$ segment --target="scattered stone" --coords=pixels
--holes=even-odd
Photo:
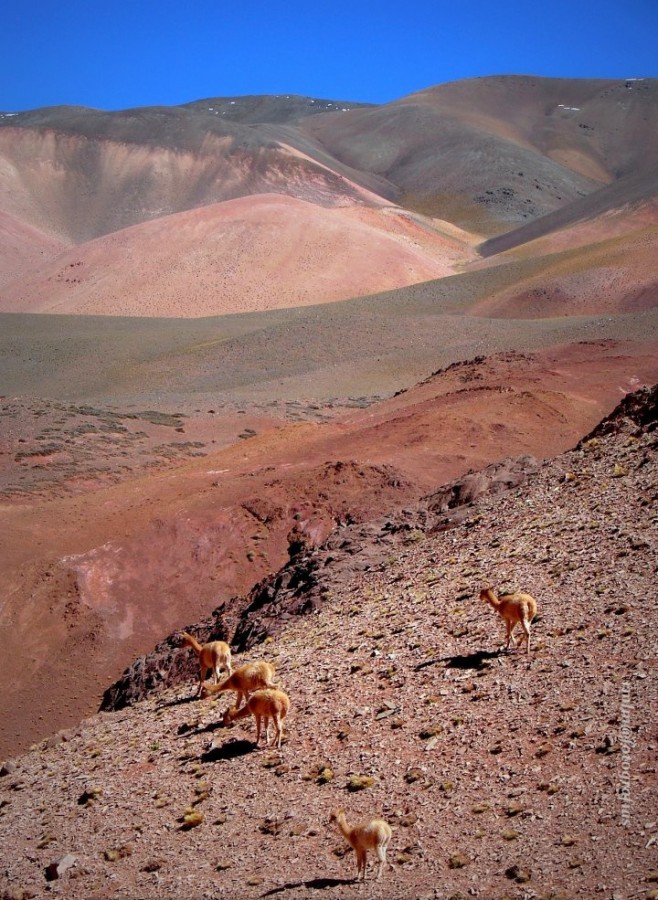
[[[422,779],[426,776],[423,770],[417,767],[412,767],[405,772],[404,779],[409,785]]]
[[[103,789],[99,787],[93,787],[83,792],[78,799],[78,805],[89,806],[103,794]]]
[[[397,819],[397,823],[402,827],[410,827],[417,823],[418,819],[418,816],[412,813],[408,813],[401,816]]]
[[[149,860],[141,867],[140,871],[151,873],[158,871],[166,865],[165,860],[158,858],[153,859]]]
[[[523,868],[517,864],[515,864],[508,867],[505,871],[506,877],[520,884],[525,883],[531,880],[531,872]]]
[[[204,815],[202,812],[189,808],[180,820],[182,822],[181,829],[184,830],[189,830],[202,824],[204,820]]]
[[[274,836],[278,835],[279,832],[284,820],[276,817],[268,817],[257,827],[260,833]]]
[[[373,777],[365,775],[351,775],[347,785],[347,790],[351,792],[358,792],[370,788],[376,783],[376,779]]]
[[[108,848],[103,852],[103,856],[105,860],[110,862],[114,862],[120,859],[124,856],[128,855],[125,851],[124,853],[125,848]]]
[[[421,739],[425,740],[441,734],[443,731],[443,726],[437,723],[436,724],[428,726],[422,729],[419,735]]]
[[[37,844],[37,849],[44,849],[49,846],[52,842],[56,841],[55,835],[49,832],[49,833],[44,834]]]
[[[13,886],[6,889],[2,894],[2,900],[32,900],[36,895],[31,889]]]
[[[76,860],[75,856],[71,854],[67,854],[58,860],[51,863],[45,868],[45,877],[47,881],[52,881],[61,878],[64,873],[75,864]]]
[[[319,772],[315,780],[317,784],[324,784],[328,783],[334,779],[335,775],[333,770],[328,766],[323,766]]]
[[[614,738],[610,735],[605,735],[601,743],[595,747],[595,752],[598,754],[611,755],[620,752],[620,746],[616,743]]]

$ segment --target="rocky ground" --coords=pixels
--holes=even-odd
[[[55,400],[0,396],[0,501],[50,498],[80,493],[154,471],[175,468],[182,462],[201,457],[239,440],[247,440],[284,422],[327,422],[340,411],[366,407],[379,398],[355,398],[318,404],[288,401],[243,405],[215,402],[215,408],[202,410],[187,403],[185,411],[165,412],[128,405],[118,406],[64,402]]]
[[[408,511],[409,527],[387,528],[350,544],[352,565],[325,587],[304,616],[291,615],[286,626],[236,656],[236,662],[262,657],[273,661],[292,702],[282,752],[254,747],[252,724],[220,725],[227,699],[197,701],[191,681],[164,688],[121,710],[99,714],[5,762],[0,779],[0,881],[4,897],[129,898],[293,897],[452,898],[646,898],[658,896],[658,823],[655,796],[658,741],[656,664],[657,474],[655,390],[650,404],[626,410],[576,449],[540,464],[504,494],[485,493],[447,523],[446,498]],[[344,806],[350,819],[381,815],[395,827],[389,855],[394,869],[362,888],[353,883],[355,860],[327,819],[336,806]],[[504,624],[477,597],[486,582],[531,592],[540,603],[530,654],[500,652]],[[322,571],[333,568],[327,547],[317,550]],[[263,628],[265,605],[251,612]]]

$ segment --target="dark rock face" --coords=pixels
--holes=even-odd
[[[170,686],[187,681],[192,681],[199,678],[199,667],[196,655],[189,647],[181,645],[181,640],[177,634],[172,634],[159,643],[150,653],[134,661],[124,672],[121,678],[104,692],[100,710],[117,710],[137,702],[149,695]],[[201,643],[226,639],[221,623],[223,606],[219,606],[209,619],[188,628]]]
[[[479,471],[468,473],[453,483],[443,486],[426,498],[427,509],[436,519],[433,529],[448,528],[464,518],[465,510],[483,496],[494,496],[520,485],[538,470],[540,463],[535,457],[525,455],[515,458],[507,459],[489,466]]]
[[[348,583],[358,571],[377,570],[396,549],[411,543],[426,534],[450,528],[462,523],[477,510],[478,500],[503,493],[532,479],[542,464],[532,456],[521,456],[493,464],[478,472],[472,472],[430,494],[416,506],[377,522],[339,525],[321,546],[308,548],[291,540],[291,559],[279,571],[264,578],[244,597],[235,597],[218,607],[209,618],[187,628],[201,641],[228,640],[236,652],[245,652],[281,631],[292,617],[310,614]],[[148,654],[136,660],[104,694],[101,710],[116,710],[136,702],[164,688],[198,678],[197,657],[186,648],[182,648],[176,635],[170,635]],[[596,436],[637,430],[652,431],[658,422],[658,385],[627,395],[618,406],[579,446]]]
[[[643,387],[632,393],[626,395],[610,415],[606,417],[586,436],[579,443],[579,447],[592,438],[614,433],[634,432],[639,429],[648,433],[654,431],[658,425],[658,384],[651,387]]]

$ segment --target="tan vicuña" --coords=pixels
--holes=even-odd
[[[256,721],[256,745],[260,739],[262,721],[265,721],[265,737],[266,745],[269,745],[269,729],[270,721],[274,722],[274,742],[280,750],[282,740],[283,722],[289,710],[290,702],[288,695],[278,689],[262,689],[254,692],[240,711],[234,708],[226,711],[223,718],[224,726],[252,714]]]
[[[228,691],[234,691],[236,695],[236,709],[240,708],[242,702],[248,700],[251,694],[256,690],[270,688],[278,688],[274,680],[275,669],[273,665],[265,661],[256,661],[240,666],[233,670],[232,674],[221,683],[212,685],[204,683],[201,692],[201,697],[206,697]]]
[[[367,850],[375,850],[379,863],[377,881],[381,879],[382,873],[387,861],[387,848],[392,836],[392,830],[389,824],[381,819],[374,819],[369,822],[352,826],[348,824],[345,813],[343,809],[338,809],[331,813],[330,822],[336,822],[341,832],[356,854],[357,868],[357,880],[361,877],[365,882],[367,863]],[[389,868],[393,869],[392,865],[388,863]]]
[[[219,681],[219,669],[224,667],[230,676],[232,672],[231,659],[231,651],[229,645],[223,641],[215,641],[202,644],[192,635],[187,632],[181,632],[182,643],[189,645],[198,656],[200,668],[200,678],[198,694],[201,694],[203,683],[208,672],[212,671],[215,684]]]
[[[492,588],[488,587],[482,589],[480,593],[480,600],[487,603],[498,612],[505,622],[507,639],[506,650],[508,650],[512,638],[512,634],[517,624],[521,625],[525,636],[526,652],[530,653],[530,629],[532,621],[537,613],[537,601],[528,593],[516,592],[498,597]],[[523,637],[519,639],[519,644],[523,641]]]

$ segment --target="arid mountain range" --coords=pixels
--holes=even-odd
[[[597,81],[504,76],[440,85],[382,106],[292,96],[211,98],[182,106],[108,112],[64,106],[0,116],[0,563],[4,587],[0,611],[0,753],[10,755],[93,712],[127,666],[177,630],[199,621],[283,567],[295,547],[319,545],[346,523],[366,523],[406,508],[464,473],[526,453],[545,460],[571,448],[627,394],[658,379],[658,80]]]
[[[445,84],[379,107],[292,97],[214,99],[178,107],[107,112],[64,107],[0,116],[0,206],[4,234],[0,272],[3,311],[190,317],[305,305],[357,297],[457,273],[478,259],[480,243],[486,256],[542,238],[545,244],[520,253],[534,257],[611,237],[621,242],[620,255],[629,256],[623,238],[654,223],[657,190],[658,86],[653,79],[618,82],[504,77]],[[645,255],[655,251],[654,234],[648,234]]]

